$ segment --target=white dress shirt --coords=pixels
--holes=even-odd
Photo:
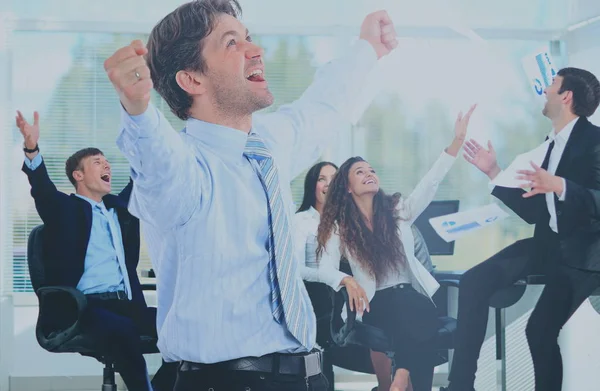
[[[549,140],[550,141],[554,140],[555,144],[550,156],[547,170],[550,174],[554,175],[561,159],[565,148],[575,124],[579,118],[579,116],[566,125],[558,134],[553,129],[548,136]],[[558,228],[554,192],[544,194],[545,195],[548,211],[550,215],[549,226],[556,233],[558,233]],[[563,183],[563,191],[558,200],[563,202],[565,199],[567,190],[565,178],[561,178]]]
[[[272,315],[268,274],[269,254],[267,250],[268,226],[266,194],[250,162],[243,155],[248,135],[242,131],[193,119],[187,121],[186,129],[178,135],[159,110],[151,105],[144,114],[132,117],[123,111],[121,132],[116,143],[130,163],[134,185],[129,206],[131,213],[142,221],[142,228],[157,277],[158,312],[157,316],[158,346],[165,360],[211,363],[278,352],[300,352],[312,349],[316,338],[316,320],[298,268],[295,273],[302,287],[302,304],[309,315],[309,343],[304,347],[291,335],[285,324],[276,323]],[[294,214],[290,184],[291,180],[316,161],[338,130],[356,117],[356,108],[369,73],[376,64],[377,56],[369,42],[360,39],[346,55],[326,65],[317,75],[314,82],[296,102],[279,108],[276,112],[254,116],[252,130],[261,136],[272,155],[278,171],[284,205],[289,205],[288,222]]]

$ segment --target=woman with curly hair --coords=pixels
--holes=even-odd
[[[394,341],[394,357],[396,370],[390,391],[405,391],[411,382],[414,391],[430,391],[432,387],[435,347],[433,342],[438,330],[438,316],[431,297],[439,287],[438,283],[414,256],[414,240],[411,225],[434,198],[437,188],[451,167],[464,142],[470,117],[476,106],[474,104],[465,116],[459,114],[455,124],[455,137],[409,196],[404,198],[398,193],[387,195],[379,188],[379,178],[366,160],[359,157],[350,158],[340,167],[329,188],[318,231],[318,249],[320,279],[336,290],[346,287],[350,298],[349,306],[366,323],[384,330]],[[351,267],[353,278],[338,270],[341,256],[347,259]]]
[[[321,302],[318,291],[315,284],[321,285],[319,278],[318,263],[316,255],[317,243],[317,232],[321,214],[324,206],[328,189],[331,182],[338,169],[337,165],[328,161],[321,161],[312,166],[307,172],[304,183],[304,191],[301,204],[294,216],[294,237],[297,254],[296,258],[302,261],[300,268],[302,278],[307,281],[307,287],[317,318],[320,314],[331,312],[330,302]],[[384,353],[371,351],[370,354],[374,371],[377,377],[379,387],[373,390],[389,390],[391,382],[390,367],[390,360]],[[334,380],[333,367],[329,355],[325,351],[324,356],[323,371],[330,383],[330,390],[334,391]],[[329,327],[325,331],[329,334]]]

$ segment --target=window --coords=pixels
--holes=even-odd
[[[117,192],[125,186],[129,177],[129,165],[115,145],[120,123],[120,111],[118,98],[104,71],[102,62],[118,48],[137,38],[147,41],[147,36],[123,34],[20,31],[13,34],[12,48],[13,98],[14,110],[19,109],[31,120],[34,109],[40,111],[40,148],[51,178],[60,190],[67,193],[74,191],[64,172],[64,163],[71,154],[84,147],[93,146],[100,148],[111,162],[113,174],[113,192]],[[266,49],[265,61],[271,89],[277,99],[271,110],[297,99],[310,83],[317,66],[328,59],[328,38],[287,36],[258,36],[254,39]],[[27,266],[26,247],[28,235],[32,228],[41,223],[29,193],[29,185],[25,175],[19,171],[23,162],[22,137],[13,125],[13,153],[7,174],[11,189],[11,203],[12,239],[12,262],[5,265],[6,289],[18,292],[31,291]],[[168,106],[155,94],[152,101],[165,113],[175,129],[180,129],[185,125],[169,112]],[[146,248],[143,244],[139,270],[151,268]],[[294,184],[296,199],[302,187]],[[43,72],[39,72],[39,64],[44,64]]]
[[[511,41],[493,41],[485,45],[463,40],[415,40],[402,41],[401,48],[382,63],[381,78],[373,82],[384,84],[384,92],[378,95],[361,119],[355,133],[364,146],[361,152],[379,173],[383,189],[390,193],[398,191],[409,194],[453,137],[454,121],[459,110],[466,111],[472,103],[480,104],[472,118],[468,135],[484,145],[491,139],[502,167],[506,167],[517,154],[527,151],[540,144],[551,128],[550,122],[542,116],[541,109],[529,89],[527,79],[521,65],[521,58],[542,46],[543,42]],[[507,245],[532,233],[532,229],[512,213],[510,218],[457,241],[454,257],[439,257],[434,260],[439,270],[465,270],[486,259]],[[440,187],[435,199],[459,199],[462,211],[485,205],[493,200],[487,185],[488,178],[460,156]]]

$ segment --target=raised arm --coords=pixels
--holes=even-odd
[[[499,199],[514,212],[525,221],[530,224],[535,224],[543,214],[545,209],[545,203],[543,195],[529,198],[522,197],[526,192],[521,189],[495,186],[493,181],[498,175],[502,171],[498,165],[495,151],[491,142],[488,141],[488,148],[483,148],[476,140],[471,139],[465,143],[464,152],[465,150],[464,158],[489,177],[490,181],[490,186],[492,190],[492,195]]]
[[[129,205],[130,212],[137,217],[159,228],[169,228],[187,222],[201,201],[204,173],[194,154],[161,113],[150,102],[150,96],[153,85],[150,76],[150,71],[143,56],[148,52],[140,40],[136,40],[130,45],[117,50],[104,64],[106,71],[120,98],[122,106],[122,128],[117,140],[118,146],[130,163],[133,185]]]
[[[460,112],[456,120],[454,128],[455,136],[452,142],[442,153],[427,173],[418,184],[408,197],[401,199],[398,206],[400,217],[412,224],[426,208],[434,198],[440,183],[449,171],[455,161],[457,155],[460,150],[465,139],[471,115],[477,106],[473,105],[464,117]]]
[[[51,222],[53,217],[59,216],[61,212],[63,203],[68,199],[67,195],[59,191],[49,177],[45,164],[40,154],[38,145],[40,132],[39,123],[39,116],[38,112],[34,112],[34,120],[33,124],[29,124],[20,111],[17,111],[16,124],[23,137],[25,154],[22,170],[27,176],[31,187],[31,194],[34,199],[37,211],[43,221],[47,224]]]
[[[324,148],[328,146],[341,128],[348,128],[352,123],[357,121],[373,96],[372,92],[365,98],[367,80],[378,59],[387,54],[398,45],[392,21],[384,10],[370,14],[366,17],[361,28],[360,39],[345,55],[331,62],[318,71],[315,80],[299,99],[292,103],[281,107],[277,112],[255,117],[267,132],[262,134],[273,150],[279,151],[279,158],[287,161],[289,165],[290,178],[294,177],[319,158]]]

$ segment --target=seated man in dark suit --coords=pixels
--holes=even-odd
[[[140,335],[156,336],[156,310],[147,307],[136,271],[139,259],[140,244],[139,221],[127,212],[130,193],[133,185],[131,180],[119,195],[111,195],[111,170],[110,165],[101,151],[95,148],[82,149],[71,156],[66,162],[66,174],[76,190],[76,194],[67,195],[57,189],[50,179],[38,147],[39,131],[39,115],[35,112],[33,125],[28,124],[19,111],[16,122],[24,138],[25,161],[22,169],[27,174],[37,210],[45,225],[44,250],[49,261],[45,266],[46,283],[50,285],[62,285],[75,287],[87,296],[88,306],[83,321],[85,332],[95,336],[115,360],[115,364],[129,390],[143,391],[152,389],[140,345]],[[174,371],[164,371],[160,384],[170,384],[171,389],[174,382]],[[164,379],[172,372],[173,379]]]

